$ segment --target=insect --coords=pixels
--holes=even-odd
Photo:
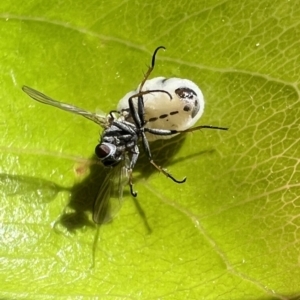
[[[144,118],[147,128],[173,129],[183,131],[193,126],[203,114],[205,104],[203,94],[197,85],[188,79],[158,77],[146,81],[143,86],[143,91],[150,91],[158,88],[169,93],[150,93],[143,95],[144,109]],[[129,98],[137,94],[141,89],[141,85],[137,89],[126,94],[120,101],[118,105],[117,110],[121,112],[126,120],[132,122],[132,118],[128,102]],[[177,134],[169,135],[157,135],[146,132],[146,136],[149,142],[158,139],[166,139],[174,136]],[[135,109],[138,105],[138,98],[133,98]]]
[[[136,198],[137,194],[133,189],[133,178],[132,173],[139,156],[139,142],[141,142],[151,164],[159,171],[177,183],[184,183],[187,179],[178,180],[166,170],[156,164],[152,157],[148,141],[157,138],[169,138],[178,134],[195,131],[205,128],[224,130],[229,128],[206,125],[192,127],[202,115],[204,108],[204,100],[200,89],[191,81],[184,79],[160,77],[148,80],[149,76],[154,68],[156,55],[159,49],[166,49],[162,45],[154,50],[151,64],[142,82],[136,90],[129,93],[120,100],[117,110],[111,110],[107,116],[90,112],[70,104],[59,102],[27,86],[22,87],[23,91],[34,100],[84,117],[101,126],[104,130],[100,138],[100,142],[95,149],[95,153],[102,163],[108,170],[107,175],[101,187],[94,204],[93,219],[95,223],[104,223],[110,221],[112,217],[112,211],[117,212],[122,195],[124,184],[126,180],[130,188],[131,195]],[[116,208],[110,208],[111,203],[109,201],[112,195],[119,200],[116,204]]]

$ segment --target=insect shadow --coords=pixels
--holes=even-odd
[[[94,203],[102,184],[107,176],[105,167],[100,163],[102,162],[97,163],[98,160],[95,154],[90,159],[94,162],[90,166],[89,175],[81,182],[73,186],[70,190],[70,199],[65,210],[59,218],[58,222],[69,231],[72,232],[84,226],[96,226],[90,219],[89,214],[93,213]],[[158,161],[164,165],[168,165],[170,160],[181,147],[178,136],[171,140],[173,141],[168,140],[164,141],[162,149],[162,143],[159,141],[153,143],[154,147],[151,149],[154,157],[160,156]],[[135,170],[137,173],[141,174],[134,177],[134,182],[135,186],[138,185],[141,178],[146,179],[150,177],[152,173],[158,172],[150,163],[147,156],[142,153]],[[143,195],[139,193],[137,198],[131,197],[138,213],[142,220],[146,229],[149,233],[152,232],[147,220],[147,216],[142,204]],[[131,196],[130,190],[125,183],[123,197]],[[178,146],[175,147],[166,147],[169,145],[174,143]],[[169,184],[173,184],[171,180]],[[165,146],[168,151],[165,151]],[[164,180],[168,181],[165,177]]]
[[[94,163],[90,165],[90,171],[88,176],[81,182],[75,185],[69,190],[71,194],[67,207],[57,221],[69,231],[72,232],[84,226],[89,226],[93,227],[96,225],[90,220],[89,215],[93,212],[94,202],[101,188],[101,184],[105,179],[106,175],[106,171],[100,162],[97,164],[97,158],[94,154],[91,158]],[[215,150],[207,150],[193,154],[189,156],[173,160],[174,155],[181,149],[185,135],[180,135],[168,140],[158,140],[151,143],[151,150],[157,162],[164,167],[170,167],[181,160],[193,157],[198,157],[199,155],[208,154]],[[158,171],[150,164],[147,156],[142,152],[135,170],[139,175],[135,175],[134,180],[134,184],[138,187],[140,179],[148,179],[152,174]],[[147,220],[147,214],[143,208],[143,194],[138,194],[138,198],[130,197],[133,201],[137,212],[141,218],[147,231],[150,233],[152,232],[151,228]],[[125,185],[123,197],[131,196],[128,185]],[[178,176],[182,175],[183,178],[186,174],[175,174]],[[168,179],[167,178],[163,178],[168,184]],[[169,184],[174,184],[171,180]]]
[[[4,173],[0,173],[0,193],[1,197],[19,197],[23,202],[30,203],[36,202],[37,203],[48,203],[52,201],[56,197],[59,192],[68,191],[69,189],[59,185],[55,184],[54,182],[38,178],[24,175],[16,175]]]

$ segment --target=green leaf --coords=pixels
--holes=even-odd
[[[300,117],[299,86],[300,10],[298,1],[174,1],[100,1],[88,3],[83,1],[31,1],[25,2],[4,0],[0,5],[1,27],[1,88],[0,133],[1,140],[0,191],[0,297],[7,299],[52,299],[65,298],[138,299],[296,299],[300,294],[299,249],[300,245],[299,132]],[[21,85],[26,84],[58,100],[71,103],[90,111],[115,109],[119,99],[141,82],[154,49],[161,45],[166,46],[167,52],[159,52],[153,76],[190,78],[200,86],[206,98],[205,114],[198,123],[230,127],[229,132],[206,130],[171,140],[156,142],[150,146],[157,163],[166,167],[177,178],[188,177],[186,184],[177,185],[156,172],[143,156],[139,161],[133,177],[138,198],[132,200],[126,187],[124,194],[124,204],[118,216],[112,223],[97,228],[91,220],[92,203],[106,172],[93,157],[93,150],[99,139],[100,130],[96,125],[82,118],[33,101],[22,92]]]

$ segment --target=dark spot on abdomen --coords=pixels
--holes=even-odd
[[[189,105],[185,105],[183,109],[183,110],[187,112],[191,110],[191,107]]]
[[[174,111],[169,113],[171,114],[169,115],[174,115],[179,113],[179,111]]]
[[[161,119],[165,119],[164,118],[168,117],[168,114],[164,114],[158,117]]]
[[[153,122],[157,120],[159,118],[155,117],[154,118],[150,118],[149,121],[149,122]]]

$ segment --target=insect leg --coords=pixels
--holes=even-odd
[[[182,180],[180,181],[176,180],[173,176],[164,169],[157,165],[156,164],[153,160],[151,156],[150,149],[148,143],[148,142],[145,136],[145,132],[148,132],[157,135],[162,135],[160,136],[167,135],[173,135],[179,133],[184,133],[191,132],[199,130],[206,128],[209,129],[228,130],[228,128],[208,125],[200,125],[202,126],[198,126],[185,130],[181,131],[173,130],[155,129],[147,128],[143,128],[142,137],[144,147],[147,154],[149,158],[151,164],[164,174],[166,176],[170,178],[175,182],[178,183],[182,183],[186,181],[186,177]]]
[[[144,104],[143,97],[144,96],[140,95],[138,96],[137,109],[135,108],[133,102],[133,98],[129,98],[129,108],[133,119],[137,128],[142,128],[146,123],[144,117],[145,112],[144,111]]]
[[[162,136],[167,135],[165,136],[177,134],[183,131],[171,130],[160,129],[150,128],[144,128],[144,131],[147,132],[148,132],[152,134]]]
[[[138,129],[142,128],[146,123],[144,119],[144,106],[143,95],[148,94],[154,92],[159,92],[166,93],[172,100],[172,97],[170,93],[164,90],[149,90],[147,91],[141,91],[136,94],[132,96],[128,99],[129,109],[130,114],[132,117],[135,124]],[[138,97],[137,107],[137,111],[133,103],[133,98],[135,98]]]
[[[171,174],[161,167],[159,166],[153,161],[149,145],[148,141],[145,135],[144,131],[141,132],[141,133],[143,145],[145,151],[148,157],[151,164],[160,172],[161,172],[167,177],[171,179],[175,182],[178,183],[183,183],[186,181],[186,177],[185,176],[182,180],[178,180],[174,178]],[[148,132],[148,128],[144,128],[147,129]]]
[[[139,151],[138,146],[135,146],[133,151],[132,154],[132,155],[128,169],[128,173],[129,177],[128,183],[130,187],[130,191],[132,196],[135,197],[137,196],[137,192],[133,191],[133,185],[132,178],[133,180],[132,172],[135,165],[137,161],[139,155]]]
[[[115,120],[112,122],[112,126],[113,125],[125,132],[129,134],[131,137],[136,134],[135,130],[133,129],[134,127],[134,125],[128,122],[121,122],[117,120]],[[107,133],[108,131],[110,129],[107,129]],[[114,132],[114,130],[111,131]],[[124,134],[123,137],[124,139]]]
[[[185,133],[197,131],[203,129],[211,129],[224,130],[228,130],[229,128],[224,127],[220,127],[209,125],[202,125],[194,127],[184,130],[180,131],[176,130],[170,130],[158,129],[144,128],[144,131],[156,135],[164,136],[165,135],[172,135],[180,133]]]
[[[140,91],[129,98],[129,100],[140,96],[144,96],[143,95],[152,93],[159,92],[167,94],[170,98],[172,101],[172,97],[171,95],[168,91],[164,90],[149,90],[145,91]]]
[[[144,85],[144,84],[150,75],[153,69],[154,69],[155,63],[156,53],[157,55],[158,50],[163,49],[167,49],[163,46],[160,46],[156,48],[152,56],[151,66],[148,69],[148,70],[144,76],[144,78],[140,85],[139,93],[140,92],[141,92]]]
[[[130,113],[132,117],[136,127],[139,129],[141,129],[144,124],[142,124],[142,119],[141,121],[139,110],[142,110],[139,107],[141,104],[138,102],[138,109],[135,108],[133,102],[133,98],[136,96],[131,96],[128,101]],[[138,99],[142,98],[142,95],[140,95],[139,94]]]
[[[226,130],[230,129],[226,127],[221,127],[209,125],[201,125],[199,126],[194,127],[181,131],[176,131],[179,133],[184,133],[196,131],[203,129],[213,129],[222,130]]]
[[[120,112],[116,110],[111,110],[109,113],[109,114],[113,121],[115,118],[113,114],[114,113],[120,114]]]
[[[185,176],[182,180],[178,180],[173,177],[168,171],[164,169],[160,166],[158,166],[151,158],[150,162],[157,170],[161,172],[167,177],[173,180],[174,182],[179,183],[184,183],[186,181],[186,177]]]
[[[143,98],[142,96],[138,96],[138,103],[137,101],[138,108],[137,106],[138,110],[137,112],[141,121],[141,125],[144,126],[146,123],[144,117],[145,112],[144,109],[144,103]]]

